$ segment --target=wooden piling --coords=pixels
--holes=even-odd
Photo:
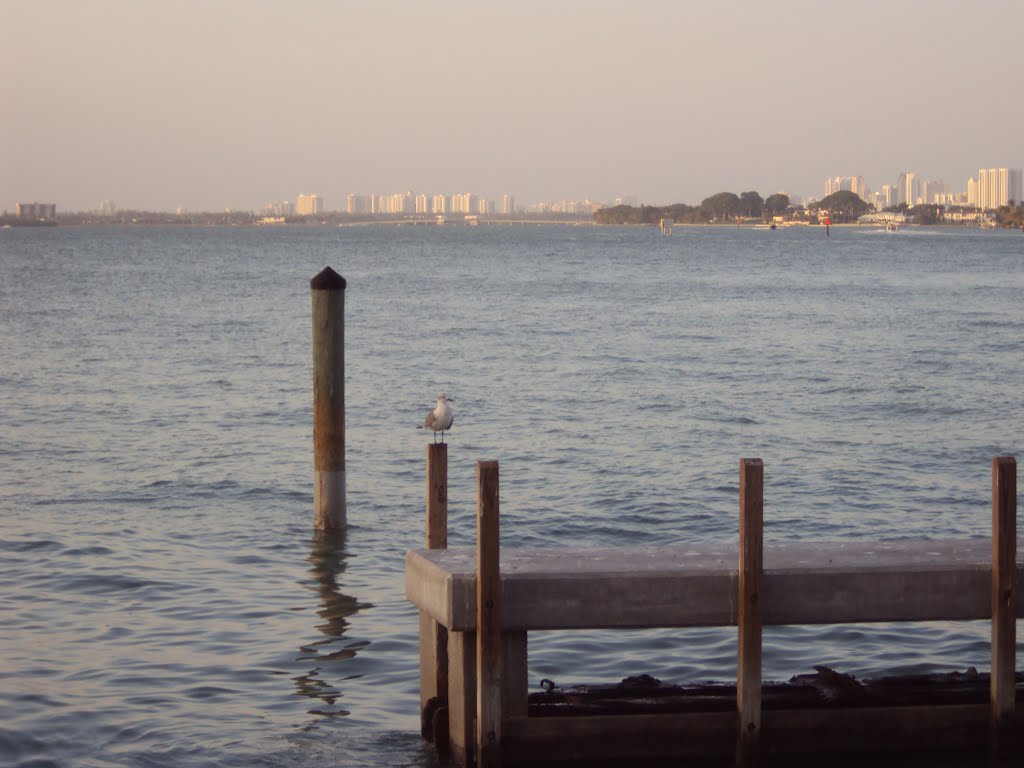
[[[476,700],[476,652],[477,648],[476,633],[471,631],[451,631],[448,638],[449,650],[449,676],[448,699],[449,742],[453,760],[459,766],[471,766],[475,758],[474,747],[475,736],[474,727],[477,709]]]
[[[448,630],[424,611],[420,609],[419,618],[420,689],[421,735],[428,740],[434,740],[436,729],[433,722],[438,710],[447,706],[448,696]],[[448,481],[447,444],[427,444],[426,467],[426,504],[425,549],[447,549]]]
[[[494,461],[477,462],[477,514],[478,532],[477,555],[477,650],[476,658],[477,714],[475,737],[478,768],[501,768],[501,737],[502,657],[499,523],[499,480],[498,463]]]
[[[312,302],[313,409],[314,473],[314,526],[322,530],[339,530],[345,527],[346,518],[344,383],[344,296],[346,280],[327,266],[310,281]]]
[[[751,768],[760,764],[762,635],[763,615],[762,603],[763,543],[763,463],[761,459],[749,458],[740,460],[740,515],[737,613],[738,635],[737,680],[737,706],[739,729],[736,748],[736,765],[745,768]]]
[[[447,549],[448,495],[448,470],[447,443],[429,443],[427,447],[426,528],[426,538],[425,545],[427,549]]]
[[[991,736],[991,755],[1000,760],[1006,758],[1011,748],[1012,724],[1015,702],[1016,611],[1017,597],[1016,544],[1016,462],[1014,456],[995,456],[992,461],[992,630],[991,649],[992,659],[990,700]]]

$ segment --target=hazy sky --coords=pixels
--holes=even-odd
[[[495,197],[509,191],[521,202],[636,194],[645,203],[696,202],[717,191],[822,195],[825,176],[862,175],[873,190],[909,169],[928,179],[945,178],[957,192],[980,167],[1024,167],[1024,3],[1019,0],[859,0],[851,2],[780,0],[765,2],[614,0],[523,2],[272,0],[0,0],[0,211],[23,201],[56,202],[59,210],[92,210],[106,198],[125,208],[251,209],[304,192],[320,193],[329,209],[342,208],[348,192],[473,192]]]

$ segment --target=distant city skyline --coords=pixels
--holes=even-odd
[[[643,201],[636,195],[617,195],[608,201],[589,197],[579,200],[544,199],[517,204],[515,195],[506,192],[494,198],[474,193],[420,192],[410,190],[397,193],[348,193],[336,204],[331,204],[321,195],[314,193],[299,193],[292,199],[285,198],[267,202],[254,208],[227,206],[210,209],[176,206],[175,211],[220,210],[252,211],[270,216],[307,216],[327,212],[346,212],[352,214],[509,214],[521,211],[588,214],[601,207],[622,204],[635,206],[640,204],[661,205],[680,203],[696,205],[703,200]],[[910,170],[899,174],[894,184],[885,183],[878,189],[872,189],[862,176],[839,176],[826,178],[822,195],[790,196],[794,203],[810,202],[843,190],[851,191],[880,210],[903,202],[911,206],[919,203],[986,208],[997,208],[1011,201],[1022,202],[1024,174],[1020,168],[980,168],[957,192],[945,179],[926,180]],[[150,210],[129,204],[118,207],[111,199],[105,199],[95,206],[77,209],[57,205],[64,211],[89,212],[111,215],[117,210]],[[708,197],[722,191],[756,191],[765,196],[786,190],[717,190],[704,196]],[[18,201],[14,207],[37,204]]]
[[[1009,87],[1024,58],[1019,38],[1024,25],[1024,2],[1010,1],[899,3],[865,0],[854,7],[800,0],[754,3],[582,0],[482,4],[463,0],[424,4],[355,4],[319,0],[228,2],[149,0],[5,2],[0,37],[0,173],[0,209],[30,200],[56,202],[60,210],[94,210],[105,200],[145,210],[258,210],[268,202],[313,192],[338,211],[350,193],[472,193],[496,201],[507,191],[520,202],[610,200],[628,194],[647,204],[693,203],[721,191],[820,197],[825,177],[860,175],[873,190],[898,186],[899,173],[909,168],[923,180],[945,180],[955,192],[981,168],[1024,167],[1024,103]]]

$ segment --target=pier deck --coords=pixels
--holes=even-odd
[[[529,631],[720,626],[737,625],[738,551],[734,544],[706,544],[689,546],[573,549],[503,549],[500,554],[502,658],[501,690],[503,752],[509,761],[600,759],[619,753],[640,757],[729,755],[735,744],[736,712],[553,718],[528,717],[527,645]],[[989,539],[925,541],[765,543],[762,590],[764,625],[991,619],[992,545]],[[989,737],[988,706],[976,705],[813,711],[764,712],[765,751],[835,749],[865,746],[911,748],[915,743],[938,747],[985,746]],[[448,738],[458,761],[471,760],[475,704],[476,550],[468,549],[409,550],[406,557],[406,596],[430,620],[447,629],[447,709]],[[1017,547],[1017,584],[1024,583],[1024,547]],[[1017,617],[1024,617],[1024,601],[1018,602]],[[1019,709],[1014,730],[1024,728]]]
[[[426,548],[406,553],[406,596],[419,610],[422,733],[464,765],[498,768],[505,763],[735,757],[736,765],[753,768],[764,754],[880,750],[987,749],[1002,765],[1018,757],[1024,739],[1024,680],[1015,675],[1016,625],[1024,610],[1017,596],[1024,579],[1024,550],[1016,538],[1016,460],[1010,456],[992,457],[992,538],[921,540],[763,543],[763,461],[740,459],[738,543],[654,547],[502,549],[499,543],[498,462],[477,462],[477,549],[447,549],[447,453],[445,445],[428,445]],[[855,698],[852,706],[825,696],[824,706],[791,703],[764,708],[761,631],[764,625],[977,620],[991,619],[992,635],[988,701],[925,697],[925,701]],[[531,705],[527,679],[528,636],[531,631],[726,626],[737,626],[737,675],[733,711],[688,709],[551,716]]]
[[[736,624],[737,546],[725,544],[664,547],[565,549],[503,549],[500,555],[503,631],[602,628],[724,626]],[[825,624],[888,621],[968,620],[991,618],[991,541],[987,539],[925,541],[765,543],[764,547],[763,624]],[[470,549],[410,550],[406,558],[406,594],[409,600],[451,631],[474,631],[476,622],[476,551]],[[1024,578],[1024,547],[1018,547],[1018,579]],[[1024,601],[1020,601],[1017,616],[1024,616]]]

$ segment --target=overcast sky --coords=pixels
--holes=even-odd
[[[342,209],[348,192],[474,192],[495,198],[508,191],[520,202],[636,195],[646,204],[693,203],[721,190],[822,196],[825,176],[860,175],[875,191],[907,169],[961,191],[980,167],[1024,167],[1024,3],[1019,0],[695,1],[613,0],[519,2],[272,0],[0,0],[0,211],[25,201],[56,202],[59,210],[90,210],[109,198],[120,208],[213,210],[252,209],[308,191],[324,196],[327,209]]]

